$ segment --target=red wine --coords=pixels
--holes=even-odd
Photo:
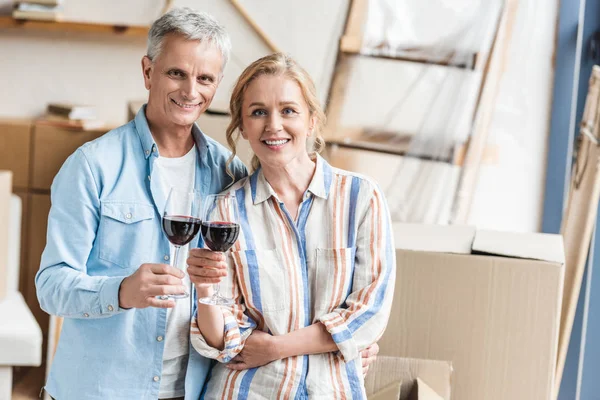
[[[167,215],[163,217],[162,222],[163,229],[168,239],[173,245],[182,246],[188,244],[197,234],[200,228],[201,221],[198,219],[193,217],[176,215]]]
[[[201,228],[202,235],[208,248],[214,251],[225,252],[234,244],[238,237],[239,233],[239,224],[228,222],[203,222]]]

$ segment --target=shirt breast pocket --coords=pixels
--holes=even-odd
[[[154,223],[155,213],[153,205],[131,202],[102,202],[101,207],[101,216],[98,234],[99,246],[99,258],[114,264],[122,268],[136,268],[148,261],[152,253],[151,248],[156,245]]]
[[[350,291],[354,269],[356,250],[354,246],[349,248],[337,248],[333,249],[317,248],[315,252],[315,310],[328,313],[343,304]]]
[[[289,305],[289,301],[290,289],[287,268],[282,261],[282,257],[276,249],[270,250],[244,250],[231,252],[236,269],[237,277],[246,301],[254,307],[264,313],[280,311],[286,309]]]

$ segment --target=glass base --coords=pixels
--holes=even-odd
[[[235,304],[233,300],[229,298],[226,298],[218,294],[214,294],[212,295],[213,296],[200,298],[198,301],[203,304],[210,305],[214,305],[223,306]]]
[[[168,295],[164,295],[158,296],[156,297],[160,300],[179,299],[182,299],[189,298],[189,293],[185,292],[187,293]]]

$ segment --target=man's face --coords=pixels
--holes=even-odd
[[[193,40],[187,40],[179,35],[170,34],[164,38],[160,54],[152,61],[147,57],[143,58],[142,63],[145,85],[149,92],[147,112],[156,123],[167,125],[191,126],[209,106],[214,96],[221,78],[222,56],[219,50],[210,43]]]

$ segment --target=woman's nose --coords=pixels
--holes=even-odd
[[[282,128],[282,122],[281,117],[277,114],[279,113],[273,113],[268,117],[268,122],[266,127],[266,131],[271,132],[277,132],[281,130]]]

